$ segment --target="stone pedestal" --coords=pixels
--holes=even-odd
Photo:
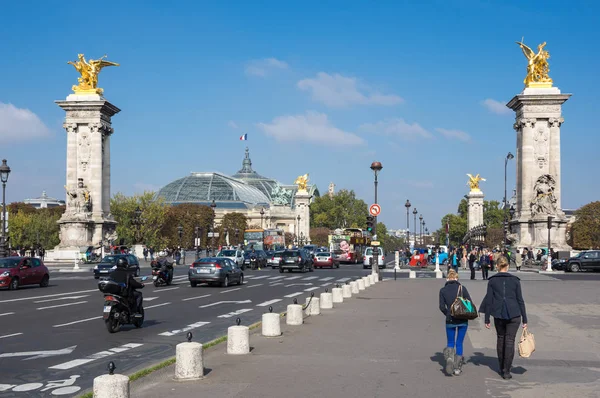
[[[467,230],[471,230],[473,228],[478,226],[483,225],[484,221],[483,214],[484,198],[484,194],[479,190],[474,191],[470,191],[467,196],[468,208]]]
[[[566,218],[561,206],[560,128],[564,120],[562,116],[562,104],[569,99],[570,94],[562,94],[558,88],[527,88],[506,105],[516,112],[516,121],[513,127],[517,134],[517,158],[516,201],[514,218],[509,222],[510,232],[509,238],[517,248],[546,248],[548,244],[548,216],[552,217],[551,246],[556,251],[571,250],[566,241]]]
[[[297,236],[303,235],[310,244],[310,211],[309,207],[312,196],[307,191],[299,190],[295,196],[295,203],[296,215],[300,215],[300,219],[298,227]]]
[[[97,245],[104,239],[117,238],[114,234],[116,224],[110,212],[110,139],[113,132],[111,125],[111,117],[118,113],[119,109],[99,95],[69,95],[65,101],[55,101],[67,113],[64,125],[67,136],[66,188],[67,194],[66,211],[59,221],[60,227],[60,244],[52,251],[48,253],[48,260],[72,260],[79,257],[80,249],[88,246]]]

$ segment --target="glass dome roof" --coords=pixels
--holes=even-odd
[[[276,180],[272,179],[262,176],[252,169],[252,163],[249,154],[249,149],[250,148],[246,147],[245,152],[245,157],[242,164],[242,168],[237,173],[233,175],[233,177],[239,179],[256,188],[262,192],[271,202],[272,199],[271,194],[273,190],[278,183]]]

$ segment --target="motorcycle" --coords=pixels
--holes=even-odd
[[[103,318],[106,326],[109,333],[115,333],[119,331],[122,325],[127,324],[132,324],[137,328],[141,328],[144,321],[144,309],[140,307],[140,315],[133,316],[134,311],[130,304],[128,297],[125,297],[126,286],[110,280],[103,280],[98,283],[98,288],[104,295],[104,301]],[[149,278],[144,276],[141,280],[143,282]]]
[[[250,265],[252,270],[256,270],[258,268],[257,261],[256,257],[251,257],[250,261]]]
[[[154,286],[157,287],[161,285],[170,285],[172,281],[173,277],[173,271],[172,267],[168,273],[163,272],[160,267],[157,267],[152,269],[152,275]]]

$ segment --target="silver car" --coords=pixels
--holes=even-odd
[[[278,251],[273,253],[273,255],[267,258],[267,264],[273,268],[279,268],[282,258],[283,251]]]
[[[244,267],[244,256],[242,251],[241,250],[233,249],[223,249],[215,256],[218,258],[227,258],[231,260],[237,264],[243,271]]]

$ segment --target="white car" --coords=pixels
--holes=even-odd
[[[373,262],[373,255],[378,252],[378,264],[379,268],[386,268],[385,263],[385,258],[383,248],[379,247],[374,248],[369,246],[364,252],[363,269],[372,268]],[[374,249],[378,251],[376,253]]]
[[[242,251],[241,250],[233,249],[222,249],[217,255],[216,257],[222,257],[227,258],[231,260],[237,264],[241,269],[244,269],[244,255]]]
[[[283,251],[277,251],[273,253],[273,255],[268,257],[267,260],[267,264],[273,268],[277,268],[279,267],[282,260],[282,257]]]

